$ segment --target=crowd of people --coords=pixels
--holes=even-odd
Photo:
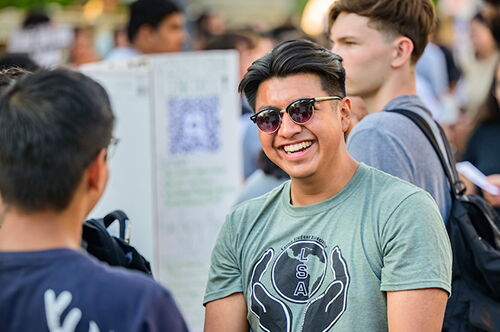
[[[169,291],[144,274],[105,265],[81,250],[81,223],[102,197],[109,174],[107,159],[115,120],[108,95],[99,83],[77,71],[80,64],[97,61],[121,61],[143,55],[189,51],[233,49],[239,53],[241,106],[240,136],[244,186],[216,239],[204,298],[206,331],[447,331],[445,314],[448,297],[452,296],[452,250],[446,229],[454,201],[447,174],[427,137],[404,112],[418,115],[429,126],[443,152],[450,142],[454,150],[448,161],[469,161],[485,174],[489,183],[500,188],[500,151],[495,145],[500,135],[500,2],[493,0],[485,1],[469,19],[470,48],[446,44],[438,32],[439,14],[431,0],[336,0],[328,11],[324,36],[308,36],[291,22],[267,30],[254,26],[228,30],[220,15],[208,12],[189,22],[181,6],[168,0],[137,0],[130,5],[128,27],[116,31],[115,47],[102,57],[95,52],[92,29],[59,30],[44,13],[30,13],[18,33],[12,36],[5,54],[0,55],[0,231],[0,331],[188,331],[188,327]],[[463,176],[468,192],[479,194],[500,214],[500,196],[483,190]],[[69,53],[67,61],[60,56],[64,47]],[[44,43],[51,44],[51,53],[39,45]],[[34,49],[32,39],[43,39]]]

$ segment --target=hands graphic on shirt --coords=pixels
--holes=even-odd
[[[339,248],[335,247],[332,252],[331,267],[333,275],[333,279],[324,292],[308,304],[303,321],[302,327],[302,331],[328,331],[337,321],[346,309],[347,292],[349,284],[349,279],[347,266],[342,256]],[[259,326],[265,331],[270,331],[274,332],[281,331],[287,332],[291,331],[293,317],[290,309],[284,302],[270,294],[261,281],[262,276],[267,270],[274,255],[273,249],[269,249],[262,256],[255,265],[252,274],[249,287],[250,295],[250,309],[259,319]]]
[[[340,249],[336,246],[332,252],[332,264],[333,280],[328,286],[325,292],[310,302],[307,307],[303,323],[303,331],[328,331],[335,323],[345,311],[347,303],[347,292],[349,284],[349,278],[346,264],[341,255]],[[315,329],[310,329],[313,325]]]
[[[270,262],[274,254],[273,249],[268,249],[255,265],[252,274],[249,287],[250,287],[251,301],[251,310],[259,319],[259,326],[265,331],[282,331],[287,332],[291,331],[292,315],[290,310],[282,301],[271,295],[260,281]]]

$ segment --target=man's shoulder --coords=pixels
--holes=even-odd
[[[69,249],[54,249],[45,251],[0,253],[0,281],[11,283],[13,288],[24,289],[36,289],[40,291],[53,290],[57,292],[66,291],[72,294],[85,307],[97,299],[104,303],[111,303],[115,306],[132,309],[138,304],[145,305],[157,300],[166,290],[143,273],[133,271],[118,267],[112,267],[83,252]]]
[[[392,133],[398,135],[403,132],[407,132],[408,128],[409,127],[416,130],[419,129],[415,126],[413,126],[411,120],[410,120],[402,115],[394,112],[382,111],[378,111],[380,112],[373,113],[366,116],[352,129],[351,135],[354,135],[359,132],[363,131],[377,133],[384,133],[388,134]]]
[[[110,266],[106,263],[102,262],[91,256],[84,254],[86,262],[82,264],[82,271],[86,271],[88,276],[92,276],[96,283],[104,287],[102,289],[121,289],[126,290],[129,294],[134,291],[138,295],[154,294],[156,292],[165,290],[164,288],[150,277],[143,273],[135,270],[127,269],[123,267],[115,266]]]
[[[267,215],[271,211],[273,211],[281,206],[280,201],[284,200],[283,196],[289,192],[289,179],[263,195],[244,201],[234,206],[231,211],[227,214],[226,219],[227,226],[232,229],[237,229],[241,230],[241,227],[251,227],[252,222],[257,222],[263,215]]]
[[[412,193],[416,191],[422,191],[422,189],[415,185],[407,181],[376,168],[362,163],[363,167],[365,167],[371,178],[370,180],[365,180],[365,185],[370,185],[375,186],[386,192],[407,192]]]
[[[420,197],[425,196],[431,197],[428,193],[419,187],[407,181],[392,175],[373,167],[369,166],[363,164],[370,173],[371,179],[366,179],[362,185],[366,187],[370,186],[368,190],[371,195],[376,195],[380,200],[381,204],[392,204],[403,201],[409,197],[416,196]]]
[[[432,147],[423,133],[417,125],[410,119],[402,114],[388,111],[381,111],[367,116],[357,125],[353,129],[349,135],[347,142],[347,146],[348,150],[355,159],[365,162],[372,166],[379,168],[399,176],[399,172],[394,173],[390,170],[395,166],[404,164],[406,159],[414,164],[416,156],[427,155],[430,153],[435,156]],[[419,112],[409,107],[404,109],[412,111],[421,116],[427,121],[432,121],[432,118],[427,119],[426,111]],[[412,170],[405,166],[405,174]]]
[[[170,292],[150,277],[141,272],[116,266],[111,266],[94,258],[86,254],[82,254],[82,259],[80,264],[74,267],[67,275],[67,279],[75,279],[67,284],[68,288],[74,295],[81,299],[81,306],[87,306],[98,298],[102,305],[108,305],[113,307],[113,312],[122,312],[134,316],[129,318],[131,320],[139,319],[139,316],[151,310],[156,306],[161,306],[163,311],[176,310],[174,301]],[[74,268],[79,268],[79,276],[75,276]],[[80,287],[72,287],[79,284],[83,285]]]
[[[80,325],[95,324],[100,330],[131,331],[139,331],[145,323],[158,327],[170,324],[184,324],[170,293],[146,275],[117,267],[111,267],[81,252],[67,249],[59,249],[42,252],[22,253],[0,253],[0,281],[9,283],[11,290],[0,292],[3,302],[12,304],[7,308],[0,305],[1,309],[11,315],[12,319],[5,331],[32,330],[27,326],[45,324],[46,317],[53,317],[49,324],[58,324],[62,313],[56,306],[65,301],[68,310],[81,312]],[[29,317],[29,321],[23,321],[22,316]],[[29,314],[22,314],[22,310],[28,310]]]
[[[112,266],[100,261],[86,253],[81,251],[63,249],[58,250],[36,253],[32,260],[43,259],[46,263],[48,273],[47,275],[60,280],[60,284],[75,285],[82,281],[85,286],[81,288],[81,292],[87,287],[100,289],[104,294],[108,292],[113,293],[119,293],[122,291],[129,294],[134,293],[138,296],[152,294],[164,288],[148,276],[138,271]],[[79,289],[74,290],[79,292]]]

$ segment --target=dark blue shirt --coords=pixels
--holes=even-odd
[[[468,142],[466,150],[462,159],[470,162],[486,175],[500,174],[500,150],[497,143],[500,142],[500,122],[492,122],[494,123],[483,124],[477,127],[472,134]],[[495,208],[496,212],[500,214],[500,207]]]
[[[66,249],[56,249],[47,251],[25,252],[0,252],[0,328],[1,332],[28,331],[52,331],[63,332],[83,331],[87,332],[156,331],[187,331],[186,325],[169,292],[161,286],[145,275],[120,268],[111,268],[82,252]]]
[[[463,157],[463,160],[467,160],[473,164],[486,175],[500,174],[500,151],[498,144],[500,141],[500,122],[484,124],[476,128],[469,139],[466,150]]]

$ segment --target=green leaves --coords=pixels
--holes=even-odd
[[[37,9],[42,8],[51,3],[57,3],[63,6],[83,2],[80,0],[0,0],[0,8],[13,7],[31,9]]]

